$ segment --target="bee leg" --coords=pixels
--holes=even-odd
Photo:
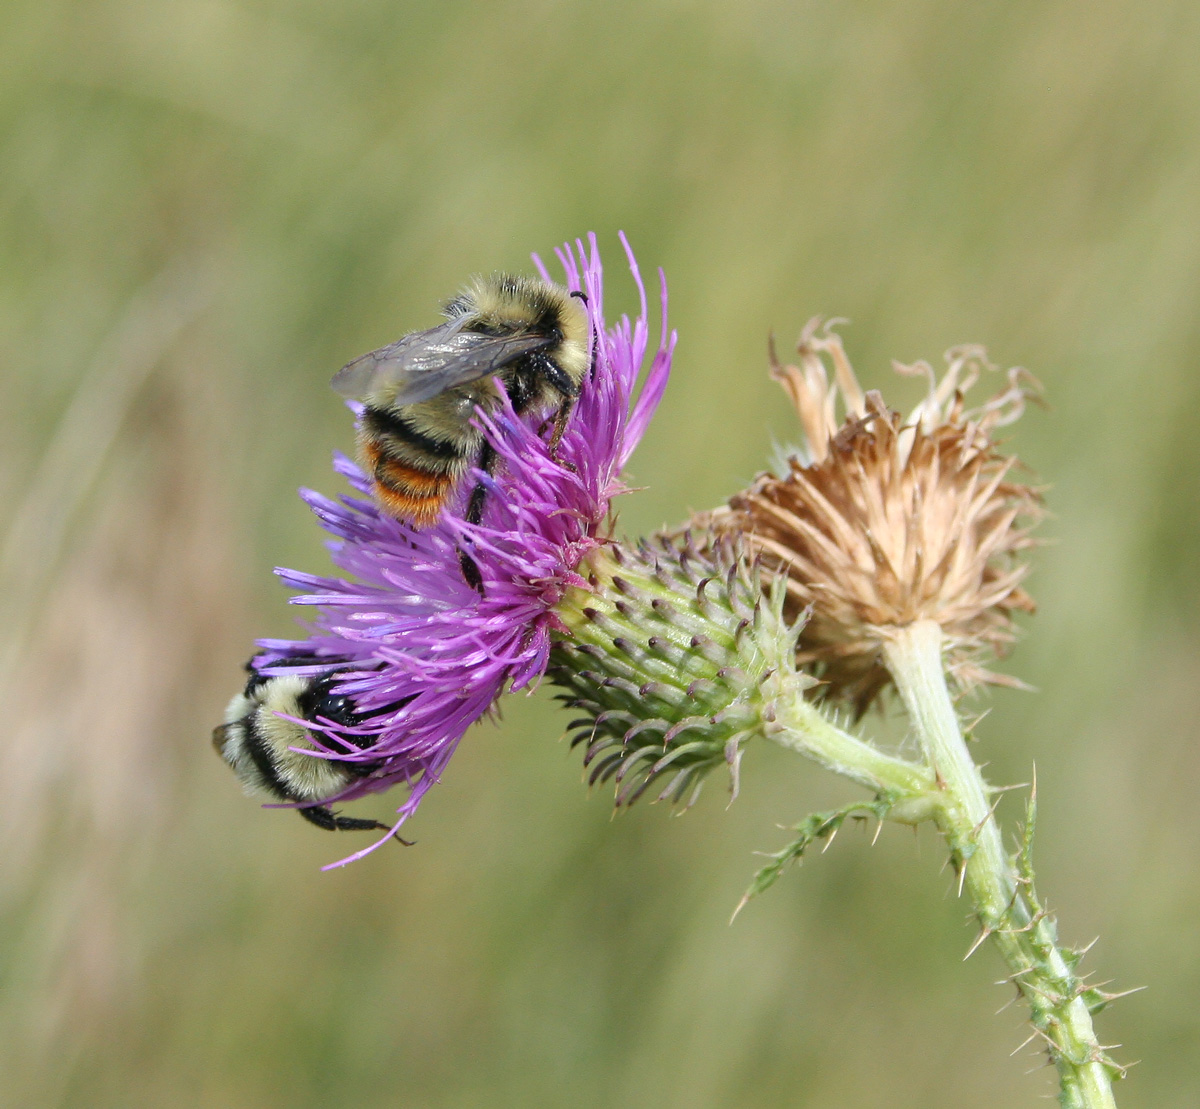
[[[556,459],[556,452],[565,432],[567,424],[574,407],[574,398],[572,397],[564,401],[557,411],[554,422],[554,430],[549,445],[550,456]]]
[[[482,577],[477,565],[472,557],[460,548],[458,553],[461,571],[464,579],[468,585],[482,595],[485,594]]]
[[[374,820],[348,817],[335,814],[328,806],[311,806],[297,810],[304,819],[325,830],[389,830],[390,826]],[[406,846],[411,846],[412,842],[402,839],[396,832],[393,837]]]
[[[574,408],[574,397],[569,397],[560,407],[555,417],[554,424],[554,430],[549,445],[549,453],[551,458],[565,468],[573,472],[577,472],[576,467],[568,461],[559,459],[557,455],[557,449],[565,432],[567,424]]]
[[[536,354],[531,359],[544,379],[563,399],[555,415],[553,433],[549,445],[550,457],[557,461],[557,449],[564,434],[580,390],[579,386],[550,359]]]
[[[486,486],[481,482],[476,484],[470,495],[464,517],[467,523],[477,525],[481,523],[486,494]],[[482,576],[473,558],[465,551],[460,548],[459,553],[460,565],[464,579],[470,586],[482,595],[485,593]],[[495,450],[486,440],[481,449],[477,462],[478,468],[490,474],[496,461]]]

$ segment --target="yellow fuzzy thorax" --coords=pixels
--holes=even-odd
[[[565,371],[576,380],[581,380],[585,371],[588,334],[588,318],[582,303],[561,286],[523,275],[499,273],[488,276],[474,276],[464,290],[459,302],[483,325],[501,330],[558,330],[564,339],[562,345],[556,352],[556,359]]]

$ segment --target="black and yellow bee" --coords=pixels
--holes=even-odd
[[[377,500],[386,513],[420,528],[434,524],[466,472],[474,465],[490,473],[495,461],[493,448],[470,422],[477,406],[492,410],[501,400],[492,378],[500,379],[516,413],[556,413],[551,449],[557,446],[588,368],[588,318],[580,295],[532,277],[501,274],[475,278],[443,308],[446,322],[428,330],[408,334],[388,346],[351,361],[333,379],[333,387],[344,396],[363,401],[359,435],[360,460],[373,481]],[[468,500],[464,518],[473,523],[481,522],[485,491],[478,485]]]
[[[349,697],[331,692],[346,670],[360,667],[344,667],[317,675],[264,675],[253,669],[252,662],[246,665],[251,674],[243,691],[232,698],[225,711],[225,722],[212,732],[215,749],[232,768],[248,794],[273,801],[300,803],[299,814],[312,823],[326,830],[388,829],[376,820],[345,817],[334,813],[325,802],[341,793],[357,779],[368,776],[382,764],[376,760],[356,761],[334,760],[305,752],[316,752],[310,731],[288,717],[334,727],[332,732],[320,731],[320,742],[326,750],[350,752],[367,748],[372,739],[353,732],[339,732],[336,727],[352,728],[363,722]],[[312,656],[289,659],[289,665],[308,666],[327,661]]]

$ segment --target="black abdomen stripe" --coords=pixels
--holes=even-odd
[[[277,772],[267,749],[267,740],[259,731],[257,727],[259,712],[264,711],[259,709],[243,719],[242,723],[246,733],[246,749],[263,779],[263,785],[282,800],[300,800],[291,795]]]
[[[364,408],[363,417],[368,429],[378,437],[392,437],[433,458],[452,462],[462,458],[462,451],[456,444],[428,436],[414,428],[403,415],[388,410],[368,406]]]

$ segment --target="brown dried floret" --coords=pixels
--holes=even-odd
[[[858,714],[866,710],[890,680],[880,653],[889,629],[934,619],[943,631],[951,674],[962,689],[981,682],[1020,684],[982,668],[986,657],[1003,655],[1013,638],[1012,611],[1033,611],[1033,600],[1020,584],[1029,567],[1017,556],[1033,544],[1029,532],[1043,514],[1038,489],[1011,479],[1016,459],[1000,454],[993,432],[1018,418],[1036,382],[1021,369],[1008,371],[1006,389],[978,409],[966,409],[963,394],[991,367],[981,347],[959,347],[947,352],[948,369],[939,382],[928,364],[894,365],[898,372],[926,376],[929,394],[907,419],[887,407],[879,393],[861,391],[838,335],[813,319],[800,336],[798,365],[780,365],[772,353],[772,374],[791,396],[807,436],[807,457],[789,457],[783,476],[764,474],[704,521],[719,533],[740,532],[770,572],[786,575],[790,614],[809,613],[798,643],[798,661],[812,666],[825,685],[826,696],[848,702]],[[846,414],[840,425],[835,415],[839,394]],[[821,355],[833,364],[832,382]]]

